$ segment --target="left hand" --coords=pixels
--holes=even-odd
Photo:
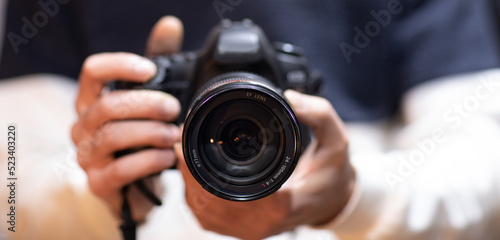
[[[88,183],[90,190],[108,205],[115,216],[120,216],[123,199],[121,191],[124,186],[145,177],[148,185],[156,187],[150,189],[158,190],[161,184],[157,178],[146,178],[146,177],[162,171],[175,165],[176,159],[171,147],[180,137],[180,130],[170,122],[176,119],[180,112],[181,107],[179,101],[169,94],[157,91],[147,90],[126,90],[106,93],[102,91],[108,82],[120,79],[136,82],[146,82],[153,77],[156,71],[156,65],[150,60],[131,53],[99,53],[88,57],[83,65],[79,79],[79,92],[76,102],[76,107],[78,118],[72,129],[72,138],[78,150],[78,162],[87,175]],[[159,20],[151,32],[147,47],[147,55],[152,56],[176,52],[180,49],[183,32],[182,24],[178,18],[168,16]],[[127,194],[133,217],[137,222],[143,220],[153,205],[133,184]],[[116,158],[115,152],[131,148],[145,146],[153,146],[154,148],[139,151]]]
[[[183,156],[181,143],[174,144],[174,149],[179,160],[178,167],[182,173],[186,187],[186,201],[202,226],[204,228],[221,234],[233,236],[244,239],[260,239],[277,234],[305,224],[317,225],[329,222],[338,215],[348,202],[354,186],[355,172],[348,159],[347,150],[348,143],[343,124],[330,103],[326,99],[302,94],[289,90],[284,93],[294,109],[299,120],[310,127],[314,132],[316,139],[310,144],[302,155],[294,172],[288,181],[283,185],[281,189],[267,197],[258,200],[247,202],[237,202],[225,200],[212,195],[201,187],[188,170]]]

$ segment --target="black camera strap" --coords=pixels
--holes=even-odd
[[[122,188],[123,203],[121,212],[122,224],[120,227],[124,240],[136,240],[136,233],[137,223],[133,220],[131,207],[127,198],[127,194],[132,184],[136,186],[139,191],[149,200],[155,205],[162,205],[161,201],[146,185],[142,178],[129,185],[127,185]],[[146,148],[134,148],[130,149],[119,151],[114,154],[116,159],[117,158]],[[158,176],[161,173],[156,173],[158,174],[153,174],[147,177]]]
[[[121,216],[123,221],[122,225],[120,227],[123,237],[124,240],[135,240],[136,238],[136,229],[137,223],[133,220],[130,206],[129,205],[127,198],[127,193],[130,185],[126,185],[128,186],[123,187],[122,192],[123,199],[122,212]]]
[[[120,227],[124,240],[136,240],[136,235],[137,223],[133,220],[131,208],[127,198],[127,193],[130,188],[130,184],[122,188],[122,192],[123,202],[121,216],[123,222]],[[158,205],[162,205],[161,200],[156,196],[154,194],[145,184],[142,179],[140,179],[133,183],[143,195],[150,200],[153,204]]]

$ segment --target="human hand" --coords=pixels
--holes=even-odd
[[[130,53],[100,53],[88,57],[83,65],[79,79],[79,91],[76,103],[78,118],[72,129],[72,138],[77,148],[79,164],[87,174],[90,189],[107,203],[113,212],[118,216],[123,200],[121,196],[121,188],[137,180],[171,167],[175,165],[176,160],[172,147],[175,141],[180,139],[180,131],[176,125],[168,123],[176,119],[180,111],[180,102],[172,96],[163,92],[147,90],[137,90],[115,91],[108,93],[103,93],[104,86],[110,81],[120,79],[135,82],[146,82],[156,74],[156,65],[146,58]],[[147,55],[151,56],[171,53],[179,51],[182,39],[183,31],[182,23],[176,17],[165,17],[160,19],[151,32],[147,46]],[[133,219],[142,220],[153,205],[133,186],[128,193],[128,199],[131,206]],[[154,147],[129,154],[115,159],[114,153],[121,150],[149,145]]]
[[[310,127],[313,131],[316,138],[310,144],[302,155],[294,172],[288,181],[276,192],[265,198],[248,202],[237,202],[225,200],[212,195],[203,189],[199,183],[192,177],[185,163],[180,142],[174,145],[175,152],[179,160],[178,167],[182,173],[186,186],[186,201],[204,229],[244,239],[260,239],[283,232],[304,224],[317,225],[325,223],[336,217],[346,205],[354,188],[355,172],[349,161],[347,152],[348,142],[344,127],[342,122],[329,102],[323,98],[301,94],[295,91],[287,90],[285,95],[292,105],[299,120]]]

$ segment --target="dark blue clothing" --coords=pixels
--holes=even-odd
[[[44,26],[42,18],[38,19],[38,32],[26,43],[19,44],[17,54],[7,34],[12,32],[22,37],[23,17],[33,22],[33,15],[44,9],[34,0],[10,0],[8,5],[4,44],[0,68],[0,79],[24,74],[45,72],[61,74],[77,78],[83,60],[91,54],[101,52],[125,51],[142,54],[150,29],[162,15],[175,15],[183,21],[185,27],[184,50],[192,50],[200,48],[209,30],[221,20],[213,4],[230,6],[221,16],[235,20],[249,18],[261,26],[271,41],[289,42],[303,47],[311,68],[321,70],[325,79],[325,95],[332,103],[342,118],[347,121],[373,120],[393,115],[397,110],[400,98],[405,91],[418,84],[441,76],[496,67],[500,66],[497,33],[493,8],[488,0],[400,0],[377,1],[355,0],[344,1],[320,0],[229,1],[225,0],[206,1],[192,0],[174,1],[144,0],[140,1],[110,0],[72,0],[58,9]],[[39,0],[44,3],[57,0]],[[389,12],[390,18],[383,14]],[[234,7],[231,3],[240,3]]]

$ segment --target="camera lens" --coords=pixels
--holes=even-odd
[[[262,137],[259,137],[259,131],[257,125],[249,121],[241,120],[237,120],[230,123],[222,129],[221,138],[221,143],[223,152],[230,158],[235,161],[242,162],[247,161],[253,157],[255,157],[262,147],[263,141]]]
[[[210,171],[214,177],[223,182],[241,186],[252,184],[269,174],[277,163],[276,158],[283,141],[283,134],[278,131],[272,132],[270,124],[279,120],[274,115],[265,105],[245,99],[233,99],[232,101],[221,104],[208,113],[203,122],[200,129],[198,138],[199,140],[198,144],[201,148],[200,156],[202,157],[206,166]]]
[[[279,189],[293,171],[299,156],[300,144],[300,133],[298,123],[292,110],[284,98],[272,84],[256,75],[245,73],[229,73],[218,77],[211,81],[196,95],[194,101],[191,105],[184,127],[183,146],[186,163],[193,176],[206,190],[222,198],[232,200],[245,201],[258,199],[268,195]]]

